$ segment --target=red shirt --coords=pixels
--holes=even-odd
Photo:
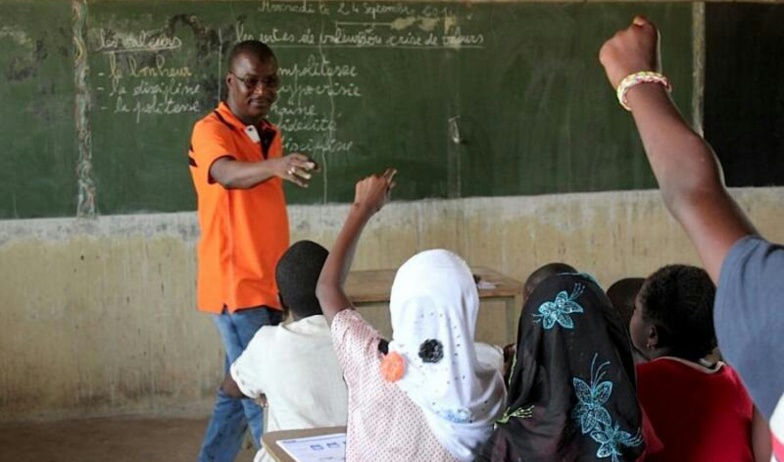
[[[647,461],[730,462],[752,462],[751,428],[753,404],[737,373],[726,364],[720,363],[717,368],[711,369],[675,358],[664,357],[637,365],[639,400],[664,446],[663,450],[645,459]]]

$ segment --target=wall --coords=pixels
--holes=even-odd
[[[11,420],[122,413],[207,413],[222,370],[222,348],[208,316],[195,312],[195,246],[197,227],[193,213],[111,216],[90,220],[52,219],[0,221],[0,420]],[[667,214],[656,191],[635,191],[529,197],[483,198],[389,204],[370,224],[359,247],[355,269],[396,267],[417,250],[437,246],[456,250],[472,264],[494,267],[522,281],[532,269],[549,261],[562,260],[592,272],[605,287],[622,276],[648,274],[662,264],[674,262],[697,263],[696,255],[681,229]],[[733,191],[764,235],[775,241],[784,242],[784,188],[762,188]],[[292,239],[310,238],[329,246],[340,228],[347,206],[291,206]],[[503,343],[504,315],[499,304],[483,305],[478,332],[480,340]],[[383,307],[366,310],[373,323],[388,329]]]

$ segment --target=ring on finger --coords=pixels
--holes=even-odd
[[[293,166],[288,169],[288,174],[293,176],[296,170],[296,167]]]

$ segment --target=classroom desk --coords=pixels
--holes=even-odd
[[[293,458],[288,455],[281,447],[277,445],[277,441],[282,440],[332,434],[335,433],[346,433],[346,426],[340,426],[338,427],[327,427],[310,429],[290,430],[285,430],[263,433],[262,438],[262,443],[267,452],[272,458],[278,462],[295,462]]]
[[[516,341],[518,318],[519,311],[522,307],[522,299],[523,287],[522,283],[487,267],[478,266],[471,268],[473,274],[480,278],[479,294],[480,302],[498,300],[505,302],[506,337],[507,344]],[[388,270],[376,270],[354,271],[350,272],[345,284],[345,291],[351,301],[358,307],[365,305],[385,303],[389,303],[390,293],[396,270],[390,269]],[[489,283],[493,286],[482,287],[481,282]]]

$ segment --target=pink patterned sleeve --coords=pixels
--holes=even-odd
[[[334,349],[348,385],[351,387],[360,370],[378,356],[378,344],[381,336],[355,309],[344,309],[334,317],[331,327],[331,332]]]

